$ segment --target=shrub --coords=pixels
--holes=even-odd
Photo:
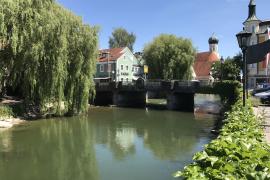
[[[13,116],[13,113],[11,108],[7,106],[0,105],[0,118],[8,118]]]
[[[232,106],[237,100],[240,95],[240,91],[241,85],[238,81],[225,80],[227,81],[217,82],[215,82],[212,87],[208,86],[204,87],[200,87],[198,93],[207,94],[216,94],[220,95],[221,99],[222,102],[225,107],[225,109]]]
[[[240,99],[232,108],[231,112],[226,115],[227,117],[224,125],[218,138],[207,145],[205,147],[204,151],[195,154],[193,158],[195,162],[192,164],[185,167],[183,171],[175,173],[175,177],[183,177],[186,179],[270,179],[270,146],[265,142],[260,120],[256,119],[250,104],[249,102],[246,107],[242,107],[242,102]]]

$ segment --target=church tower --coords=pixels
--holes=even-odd
[[[209,51],[210,53],[214,52],[218,54],[218,45],[219,41],[217,37],[213,34],[209,39],[208,41],[209,43]]]
[[[259,20],[256,16],[256,5],[255,0],[250,0],[249,7],[249,12],[248,17],[246,21],[254,21],[255,19],[255,21]]]
[[[250,0],[249,7],[248,17],[244,23],[243,23],[245,27],[245,30],[252,33],[251,39],[250,41],[250,45],[257,44],[257,42],[258,42],[256,33],[258,33],[259,29],[259,25],[261,21],[257,18],[256,13],[256,5],[255,0]]]

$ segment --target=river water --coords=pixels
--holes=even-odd
[[[42,120],[29,123],[4,131],[0,131],[0,179],[3,180],[167,180],[174,179],[171,174],[181,169],[192,161],[192,157],[194,153],[203,149],[203,145],[207,143],[213,138],[209,131],[213,128],[215,117],[210,115],[195,115],[192,113],[186,113],[162,110],[117,108],[91,108],[88,114],[82,116],[67,118],[60,118],[48,120]]]

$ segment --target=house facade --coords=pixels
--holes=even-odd
[[[198,80],[204,83],[208,84],[214,81],[213,77],[211,75],[211,69],[214,62],[220,61],[220,56],[218,52],[218,45],[219,41],[217,37],[213,34],[209,39],[208,41],[209,45],[209,50],[210,51],[197,53],[195,61],[193,67],[195,73],[195,77],[194,79]]]
[[[129,48],[125,47],[123,48],[116,48],[100,50],[99,52],[99,56],[96,65],[97,69],[95,79],[96,81],[101,80],[113,81],[118,82],[120,81],[125,82],[130,82],[134,80],[138,79],[137,75],[140,70],[139,67],[139,63],[137,59],[129,49]]]
[[[248,17],[244,23],[243,23],[245,30],[246,30],[252,33],[251,39],[249,45],[253,45],[264,42],[265,41],[269,39],[268,30],[270,26],[270,21],[263,21],[257,18],[256,13],[256,5],[255,0],[250,0]],[[270,70],[269,63],[269,55],[267,55],[263,61],[258,63],[248,65],[248,84],[249,88],[255,88],[258,83],[264,83],[269,82]]]

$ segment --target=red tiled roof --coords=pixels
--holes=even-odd
[[[217,53],[213,52],[212,53],[208,52],[202,52],[197,54],[195,62],[193,67],[197,77],[200,76],[209,76],[212,64],[215,62],[219,61],[219,58]]]
[[[108,60],[111,61],[115,61],[123,54],[122,51],[126,48],[114,48],[110,49],[104,49],[99,51],[100,56],[102,53],[109,53],[109,58],[107,57],[101,56],[98,57],[98,61],[101,62],[107,62]]]

